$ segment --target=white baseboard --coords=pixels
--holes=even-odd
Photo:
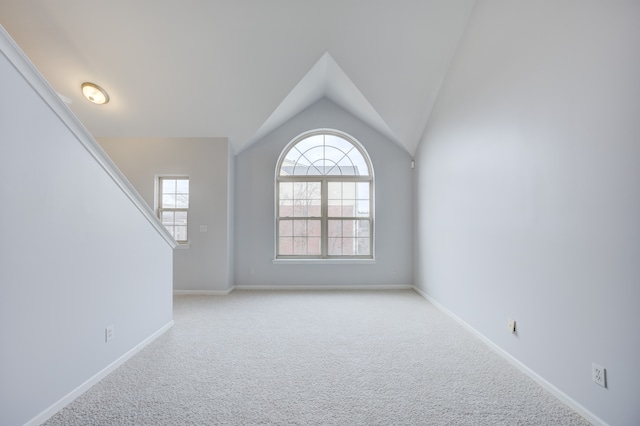
[[[250,290],[279,291],[284,291],[289,290],[293,291],[306,290],[333,290],[331,291],[340,290],[389,290],[409,290],[413,289],[413,285],[327,285],[323,286],[313,285],[294,285],[290,286],[286,285],[237,285],[233,288],[236,290]]]
[[[563,392],[510,354],[497,345],[477,330],[416,286],[412,286],[413,290],[424,298],[441,311],[457,322],[485,343],[495,352],[532,379],[584,418],[593,425],[608,426],[607,423]]]
[[[164,333],[174,325],[174,321],[172,320],[113,362],[62,398],[25,424],[25,426],[37,426],[42,424],[54,415],[105,377],[128,360],[145,347]]]
[[[323,286],[303,285],[289,286],[285,285],[237,285],[225,290],[174,290],[174,296],[225,296],[231,294],[234,290],[243,291],[291,291],[310,290],[314,291],[321,290],[363,290],[367,291],[374,290],[411,290],[415,287],[411,285],[330,285]]]
[[[174,290],[173,294],[177,296],[189,296],[187,295],[196,296],[215,296],[228,295],[236,288],[234,287],[231,288],[226,290]]]

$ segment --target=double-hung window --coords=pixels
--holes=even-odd
[[[323,130],[306,133],[291,142],[283,152],[278,163],[276,177],[276,259],[373,259],[374,218],[373,211],[374,179],[370,160],[364,148],[353,138],[343,133],[331,130]]]
[[[158,215],[162,223],[178,243],[183,244],[188,243],[188,220],[189,198],[189,177],[171,177],[158,177]]]

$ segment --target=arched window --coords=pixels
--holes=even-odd
[[[355,139],[343,133],[332,130],[318,130],[302,134],[291,142],[281,154],[276,171],[276,259],[330,259],[335,258],[372,259],[374,244],[373,202],[374,188],[373,169],[366,151]]]

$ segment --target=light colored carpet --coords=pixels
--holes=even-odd
[[[182,296],[175,299],[175,326],[48,421],[46,425],[408,425],[584,425],[588,423],[455,322],[412,291],[298,291],[264,292],[237,291],[228,296]]]

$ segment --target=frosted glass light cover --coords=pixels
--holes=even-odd
[[[92,83],[86,82],[82,84],[82,90],[83,94],[90,102],[101,105],[101,104],[105,104],[109,101],[109,97],[105,90],[100,87]]]

